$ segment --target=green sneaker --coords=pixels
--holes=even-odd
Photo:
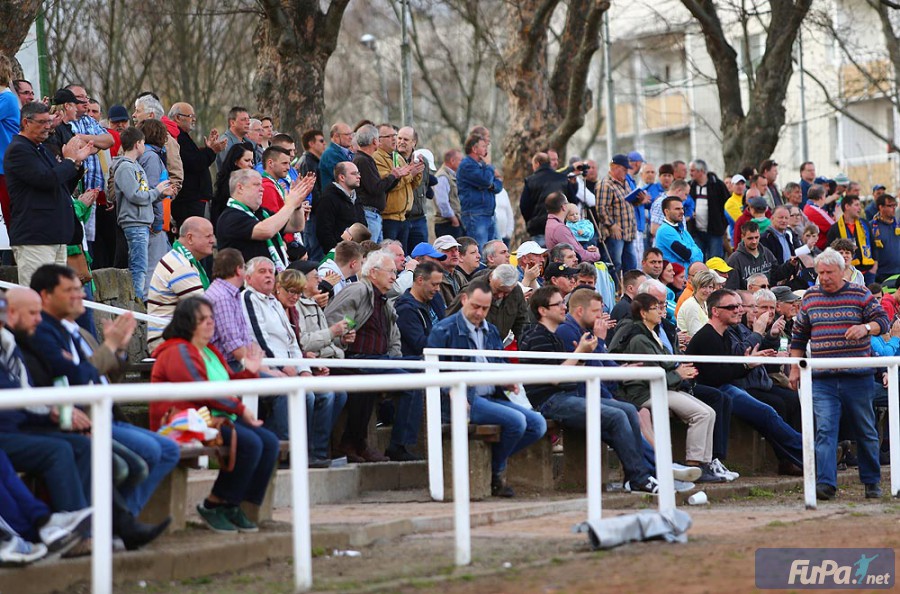
[[[246,533],[254,533],[259,531],[258,526],[249,519],[243,511],[240,506],[220,508],[222,509],[227,520],[241,532]]]
[[[202,501],[196,508],[200,516],[206,523],[209,529],[215,532],[222,533],[237,533],[238,527],[230,520],[227,512],[229,508],[223,507],[207,508]]]

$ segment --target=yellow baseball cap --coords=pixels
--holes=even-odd
[[[706,263],[707,267],[711,270],[719,272],[729,272],[734,269],[728,265],[723,258],[719,257],[714,257],[709,259]]]

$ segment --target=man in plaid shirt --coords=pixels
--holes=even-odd
[[[635,258],[632,245],[636,235],[636,226],[633,205],[626,200],[629,190],[626,184],[626,176],[630,164],[626,155],[618,154],[612,157],[608,174],[601,182],[598,194],[597,205],[599,221],[607,233],[605,244],[617,271],[626,271],[638,268],[638,264]],[[646,194],[640,194],[646,200]]]

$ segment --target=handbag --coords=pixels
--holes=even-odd
[[[228,472],[232,472],[235,466],[237,445],[237,433],[233,422],[228,416],[210,416],[207,422],[207,426],[217,430],[216,436],[211,439],[203,441],[203,446],[207,447],[216,448],[216,457],[218,461],[220,469]],[[229,427],[231,430],[231,438],[229,446],[227,464],[223,457],[219,449],[224,445],[224,440],[222,434],[222,427]],[[173,407],[166,412],[162,417],[160,423],[161,427],[169,424],[171,418],[175,413],[180,412]]]
[[[75,271],[82,284],[86,284],[92,280],[92,273],[88,265],[85,254],[82,251],[81,253],[73,254],[67,256],[67,265]]]

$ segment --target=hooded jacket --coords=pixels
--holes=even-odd
[[[155,359],[151,374],[151,383],[164,382],[196,382],[208,380],[205,364],[200,350],[190,342],[180,338],[168,339],[151,354]],[[207,407],[211,410],[215,409],[239,416],[243,415],[245,407],[239,399],[234,397],[222,397],[215,399],[204,399],[188,401],[159,401],[150,403],[150,429],[156,431],[164,414],[170,410],[178,411],[193,408]],[[249,371],[233,372],[220,353],[214,346],[208,344],[208,347],[228,372],[231,380],[257,378],[258,374]]]
[[[780,264],[772,252],[761,243],[758,247],[758,255],[754,256],[749,252],[742,241],[728,260],[727,264],[734,269],[729,274],[725,284],[725,288],[735,290],[746,290],[747,286],[746,282],[749,277],[755,274],[763,274],[770,278],[770,282],[774,285],[775,279],[771,278],[771,274]]]
[[[150,226],[154,219],[153,204],[161,193],[155,188],[151,188],[147,180],[147,176],[143,168],[139,164],[129,157],[115,157],[110,168],[110,175],[114,176],[115,190],[115,200],[117,204],[117,222],[122,228],[142,225]]]

